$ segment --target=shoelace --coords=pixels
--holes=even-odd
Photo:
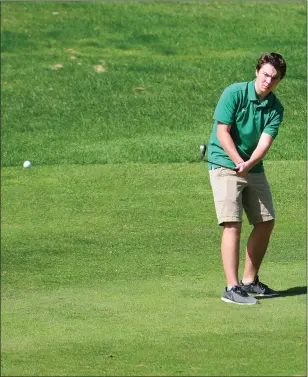
[[[242,296],[246,296],[244,297],[248,296],[247,292],[246,292],[239,286],[234,286],[232,289],[234,292],[240,294]]]

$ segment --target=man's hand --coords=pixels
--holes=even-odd
[[[241,177],[245,177],[250,169],[249,165],[247,161],[246,162],[242,161],[244,162],[239,162],[236,166],[236,171],[237,175]]]

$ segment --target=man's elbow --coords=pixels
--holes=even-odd
[[[226,139],[226,138],[230,137],[230,128],[232,127],[221,123],[218,123],[217,132],[217,136],[218,140],[222,145]]]
[[[266,151],[268,151],[270,148],[274,140],[274,139],[271,135],[264,133],[263,133],[260,140],[260,144],[262,149]]]

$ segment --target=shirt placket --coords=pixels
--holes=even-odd
[[[261,132],[262,128],[262,111],[264,107],[264,105],[262,104],[254,103],[254,115],[253,119],[255,127],[259,129]]]

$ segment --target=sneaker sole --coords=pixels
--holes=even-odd
[[[226,298],[222,297],[221,296],[221,300],[227,303],[230,303],[240,305],[254,305],[259,303],[259,301],[254,302],[250,303],[240,303]]]
[[[256,297],[276,297],[280,295],[278,293],[268,294],[261,293],[251,292],[245,291],[250,295]]]
[[[267,294],[259,293],[261,294],[256,293],[255,296],[256,297],[275,297],[279,296],[278,292],[277,294]]]

